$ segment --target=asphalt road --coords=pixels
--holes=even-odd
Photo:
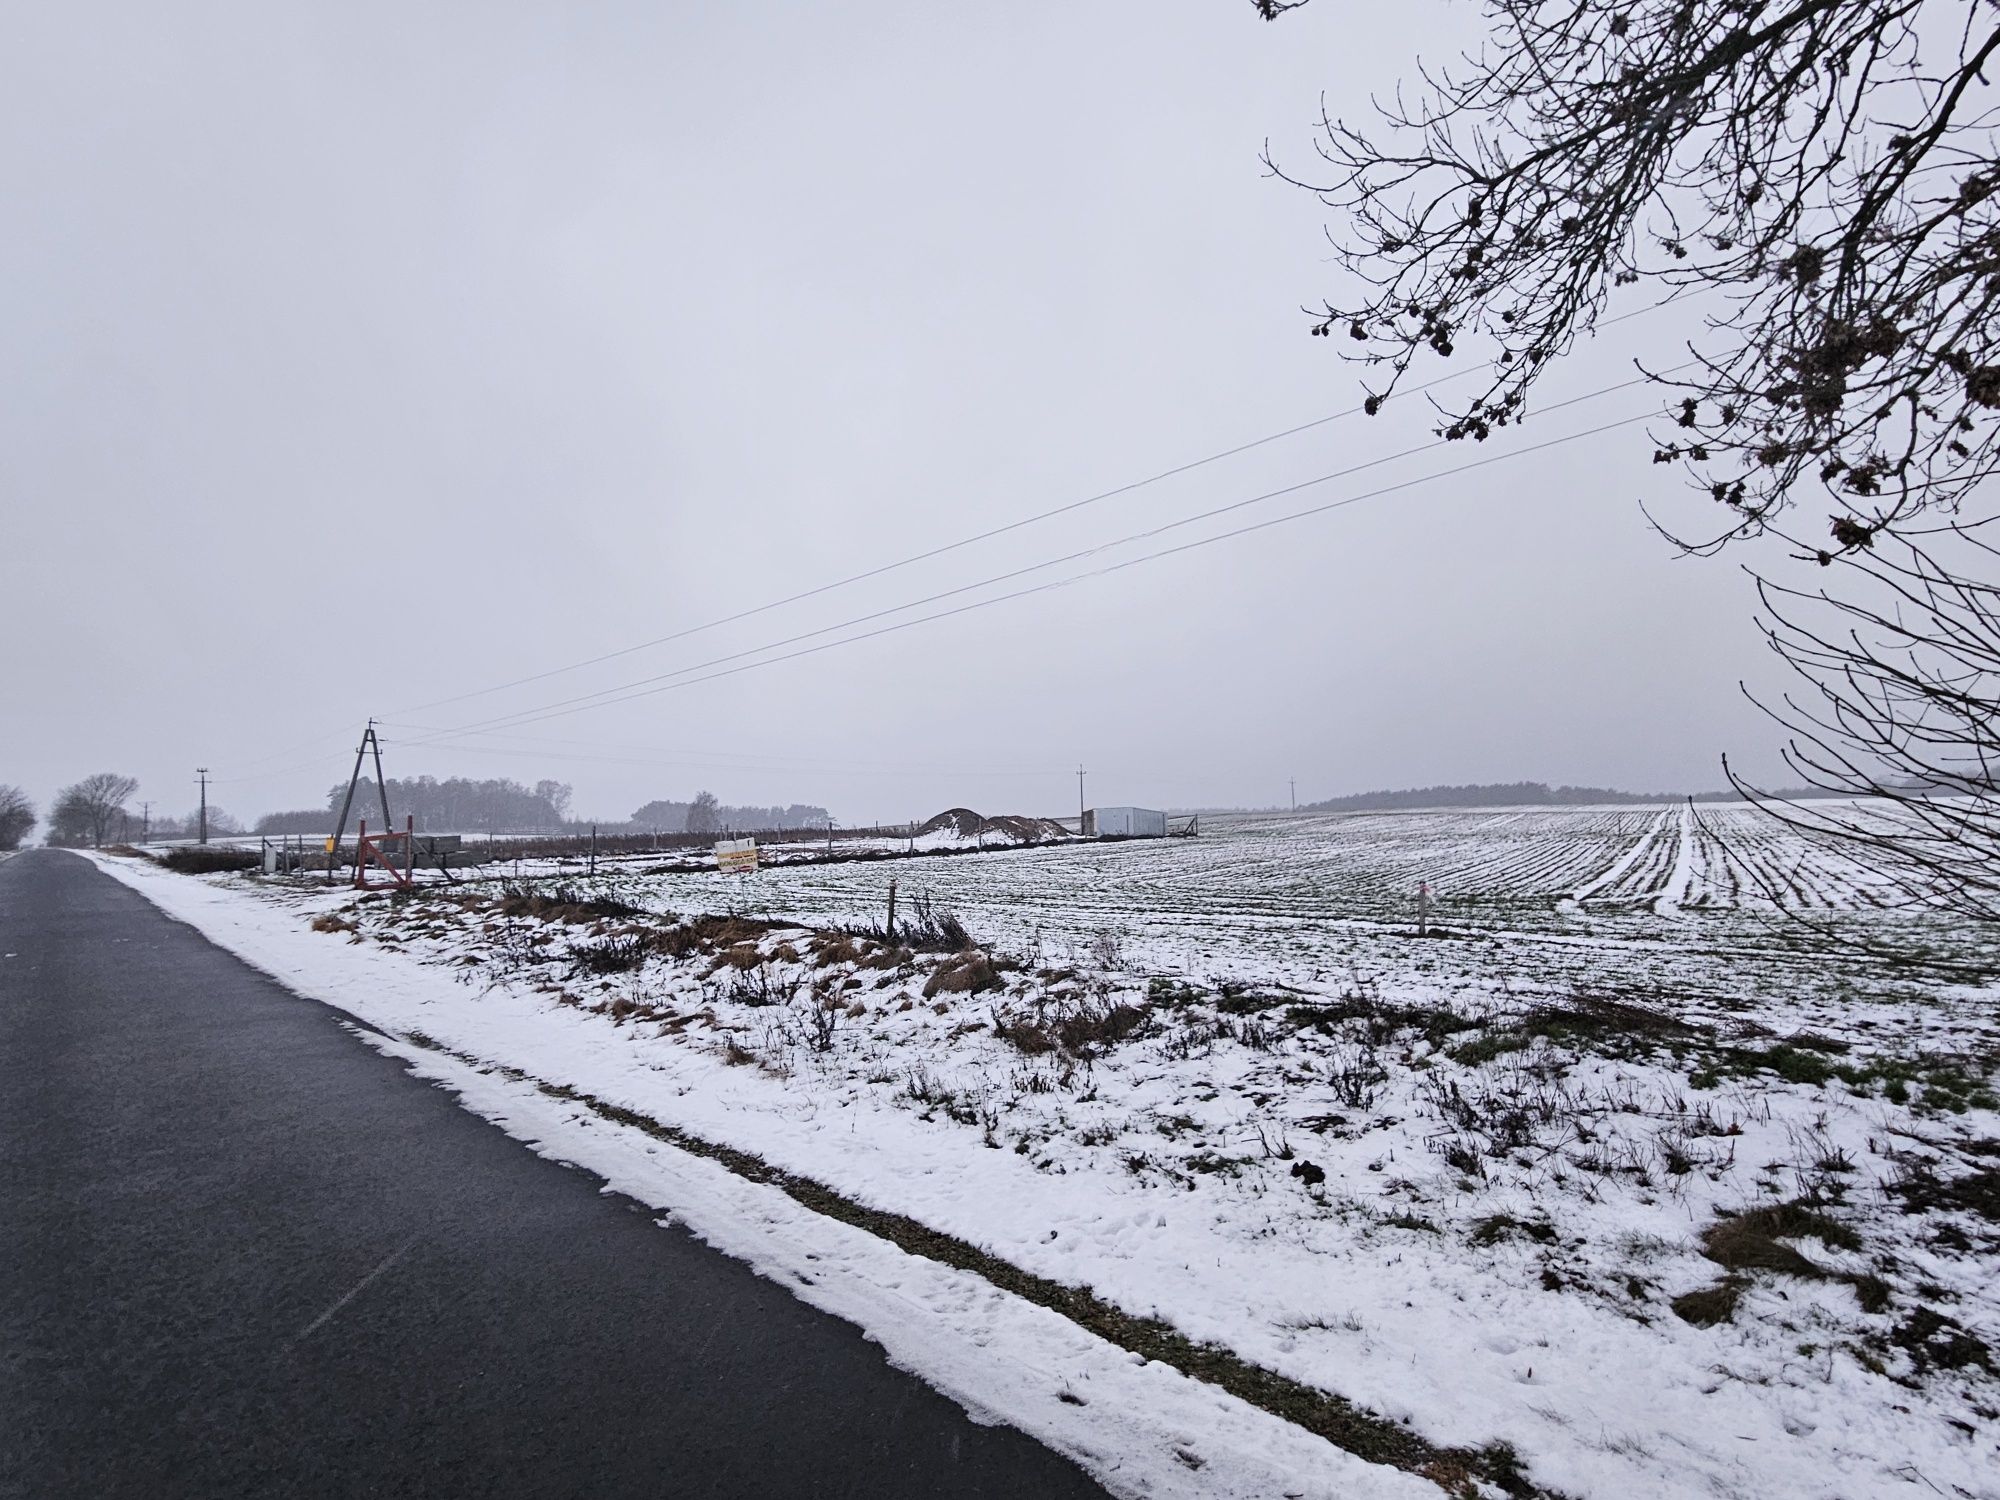
[[[537,1157],[343,1030],[329,1009],[290,994],[75,856],[34,850],[0,862],[0,1496],[363,1496],[1069,1497],[1102,1494],[1077,1468],[1012,1429],[986,1427],[885,1360],[853,1327],[808,1308],[738,1264],[599,1191],[598,1179]]]

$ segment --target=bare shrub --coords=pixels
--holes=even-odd
[[[995,1033],[1027,1056],[1059,1052],[1086,1059],[1114,1045],[1143,1034],[1151,1018],[1144,1007],[1093,998],[1066,997],[1060,1001],[1038,1003],[1031,1015],[995,1016]]]
[[[899,921],[895,939],[902,945],[917,951],[959,951],[972,945],[972,937],[954,912],[936,907],[930,891],[918,891],[911,901],[906,916]]]
[[[1122,935],[1107,928],[1094,934],[1088,943],[1088,953],[1095,966],[1103,970],[1117,970],[1123,966],[1124,955]]]
[[[543,920],[577,924],[603,919],[636,918],[651,915],[642,908],[612,897],[590,893],[571,885],[557,885],[544,889],[524,880],[503,882],[494,906],[502,915],[535,917]]]
[[[633,970],[642,966],[649,955],[650,947],[644,936],[627,935],[580,946],[572,950],[571,960],[576,969],[586,974],[603,975]]]
[[[920,889],[911,896],[891,933],[881,924],[864,923],[847,925],[834,930],[837,934],[878,944],[892,950],[898,948],[912,952],[958,952],[973,946],[972,937],[956,914],[948,909],[937,907],[932,893]]]
[[[1337,1101],[1351,1108],[1365,1111],[1373,1106],[1380,1083],[1386,1081],[1386,1072],[1379,1066],[1376,1049],[1366,1042],[1336,1048],[1328,1057],[1328,1081]]]
[[[1085,1002],[1057,1017],[1051,1027],[1058,1043],[1066,1051],[1081,1054],[1115,1045],[1139,1033],[1148,1020],[1148,1014],[1143,1008],[1120,1002],[1105,1004]]]
[[[752,1007],[768,1007],[789,1004],[803,983],[799,978],[780,978],[769,965],[762,964],[746,969],[734,967],[724,997],[732,1002]]]
[[[160,862],[165,868],[180,873],[194,875],[256,869],[262,860],[256,851],[219,845],[193,845],[170,848],[160,856]]]
[[[826,1053],[832,1051],[843,1011],[837,1000],[823,999],[808,1009],[807,1015],[809,1044],[815,1052]]]

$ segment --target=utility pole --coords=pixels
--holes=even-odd
[[[1289,783],[1290,787],[1290,792],[1291,810],[1295,813],[1297,808],[1296,795],[1296,781],[1294,777]]]
[[[208,774],[207,768],[197,768],[198,776],[201,790],[199,820],[199,843],[205,845],[208,841],[208,830],[206,808],[206,786]]]
[[[1079,786],[1079,836],[1085,832],[1084,824],[1086,813],[1084,783],[1086,773],[1085,769],[1080,763],[1076,775]]]
[[[142,804],[142,843],[149,843],[150,833],[150,802],[145,800]]]
[[[332,883],[333,864],[338,852],[338,841],[343,836],[366,755],[373,748],[376,784],[382,812],[384,831],[392,827],[386,795],[386,782],[382,768],[380,743],[375,730],[375,722],[371,716],[358,745],[356,760],[333,835],[328,844],[329,862],[329,883]]]

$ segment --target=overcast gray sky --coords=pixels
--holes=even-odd
[[[1065,4],[92,4],[0,8],[0,562],[0,775],[37,797],[98,768],[133,773],[157,808],[191,807],[198,763],[236,814],[319,803],[369,713],[387,719],[391,771],[571,780],[580,812],[618,818],[653,796],[825,802],[846,820],[1073,807],[1079,760],[1095,802],[1270,804],[1380,786],[1527,778],[1664,789],[1719,785],[1718,751],[1767,767],[1773,735],[1735,686],[1771,682],[1734,562],[1681,561],[1647,528],[1639,497],[1674,504],[1679,482],[1630,427],[1145,565],[772,666],[476,737],[422,744],[449,730],[755,648],[1404,449],[1429,431],[1421,398],[1334,424],[920,565],[586,669],[456,703],[439,701],[704,623],[1354,405],[1358,375],[1298,312],[1332,286],[1319,204],[1262,176],[1261,143],[1304,164],[1321,93],[1342,113],[1470,32],[1473,6],[1328,0],[1273,26],[1233,0]],[[1631,390],[1539,416],[1505,444],[1436,450],[1007,586],[1042,581],[1644,411],[1654,400]],[[1560,373],[1542,407],[1628,377],[1634,353],[1667,354],[1688,325],[1672,310],[1625,323]]]

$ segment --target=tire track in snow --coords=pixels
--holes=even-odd
[[[1673,867],[1665,887],[1652,906],[1656,914],[1664,916],[1678,916],[1682,904],[1688,897],[1696,875],[1695,828],[1692,803],[1684,803],[1680,809],[1677,825],[1677,843]]]
[[[1580,904],[1592,895],[1616,884],[1648,850],[1672,809],[1662,809],[1644,832],[1619,860],[1602,874],[1571,893],[1570,899]]]

